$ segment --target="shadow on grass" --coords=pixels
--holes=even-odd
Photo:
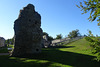
[[[47,67],[51,64],[53,63],[51,62],[39,62],[41,61],[37,59],[32,61],[25,61],[30,59],[26,58],[20,58],[14,57],[4,56],[0,56],[0,67]]]
[[[21,67],[27,67],[28,65],[28,67],[32,66],[37,67],[47,67],[51,65],[51,64],[55,62],[58,63],[63,64],[61,65],[65,64],[63,65],[69,65],[75,67],[100,67],[100,62],[98,62],[92,59],[96,57],[82,54],[80,54],[66,51],[61,51],[57,49],[59,48],[46,48],[48,49],[43,49],[42,53],[33,55],[30,56],[29,54],[29,58],[26,58],[21,60],[20,58],[10,59],[9,57],[3,58],[0,57],[0,64],[1,66],[0,67],[8,66]],[[24,62],[28,59],[33,59],[34,60],[35,59],[37,61]],[[49,62],[40,63],[39,61],[42,60],[46,60]],[[57,67],[56,65],[55,67]]]
[[[94,57],[96,56],[92,56],[81,54],[70,52],[64,51],[60,51],[56,49],[51,49],[47,50],[44,50],[43,53],[42,53],[39,55],[32,56],[33,58],[32,59],[46,60],[59,63],[66,65],[68,65],[76,67],[100,67],[100,62],[98,62],[92,59],[96,58]]]

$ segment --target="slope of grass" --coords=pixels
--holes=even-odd
[[[91,52],[91,47],[89,46],[89,42],[85,40],[85,38],[81,39],[77,41],[70,43],[66,45],[63,46],[71,47],[73,48],[66,48],[62,49],[62,48],[59,50],[63,51],[67,51],[77,53],[90,55],[93,55]],[[95,56],[96,55],[94,55],[94,56]]]
[[[91,50],[89,49],[91,49],[88,44],[89,44],[85,39],[81,39],[76,41],[63,46],[54,48],[44,48],[42,49],[42,53],[35,55],[31,56],[28,58],[20,58],[14,57],[4,56],[0,56],[0,67],[100,67],[100,62],[98,62],[92,59],[95,58],[95,55],[91,54]]]

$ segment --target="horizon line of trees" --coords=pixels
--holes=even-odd
[[[73,38],[77,37],[82,36],[79,31],[78,29],[74,30],[73,30],[70,32],[69,33],[67,36],[69,38]],[[57,34],[55,38],[54,39],[51,35],[50,37],[53,39],[51,40],[58,39],[66,38],[66,35],[64,38],[62,34]],[[48,37],[49,34],[45,32],[43,32],[43,35],[47,35]],[[83,36],[88,36],[84,34]]]
[[[74,38],[79,36],[83,36],[79,33],[79,30],[77,29],[75,30],[73,30],[70,32],[69,33],[67,36],[69,38]],[[62,39],[63,37],[63,35],[61,34],[56,35],[56,37],[54,39],[51,35],[50,37],[49,35],[47,32],[43,32],[43,35],[47,35],[48,37],[48,41],[51,41],[55,39]],[[14,36],[13,38],[7,39],[5,42],[7,45],[12,44],[10,45],[14,45]],[[85,34],[84,36],[86,36]],[[66,38],[65,36],[64,38]]]

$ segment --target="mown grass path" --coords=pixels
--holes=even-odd
[[[95,57],[95,55],[91,54],[91,47],[90,47],[88,42],[84,39],[81,39],[76,41],[63,46],[51,48],[44,48],[42,49],[42,53],[35,55],[33,55],[28,58],[23,57],[23,58],[12,57],[6,56],[0,56],[0,67],[100,67],[100,62],[95,61],[97,60],[93,60]]]

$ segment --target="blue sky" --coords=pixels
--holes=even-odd
[[[44,32],[46,32],[51,36],[56,37],[57,34],[62,34],[63,36],[64,37],[68,35],[68,33],[72,31],[72,30],[79,29],[79,31],[83,36],[83,34],[87,34],[88,33],[87,29],[91,30],[94,35],[98,34],[99,36],[100,34],[100,29],[97,25],[97,21],[92,22],[92,23],[87,20],[88,16],[89,18],[89,13],[82,15],[80,9],[76,7],[76,4],[80,4],[78,3],[83,0],[2,0],[0,2],[0,36],[6,38],[4,39],[12,38],[14,34],[13,25],[14,27],[14,22],[18,17],[20,9],[21,9],[26,6],[26,5],[30,3],[34,5],[35,6],[35,10],[40,14],[42,18],[41,21],[42,25],[41,23],[41,28],[42,28]]]

